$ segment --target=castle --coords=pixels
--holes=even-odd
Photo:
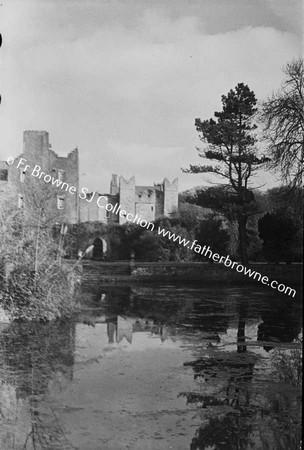
[[[79,215],[79,199],[78,195],[71,195],[66,191],[54,186],[49,185],[42,180],[30,175],[37,164],[43,171],[43,172],[70,185],[74,185],[78,191],[79,181],[79,168],[78,149],[75,149],[69,153],[67,157],[60,157],[53,151],[49,142],[49,134],[45,131],[25,131],[23,134],[23,153],[15,158],[10,158],[6,161],[0,161],[0,207],[4,207],[5,203],[12,210],[16,207],[23,209],[25,215],[30,218],[37,211],[37,205],[45,205],[45,211],[50,219],[62,223],[77,223]]]
[[[111,210],[104,207],[107,205],[119,205],[121,210],[123,210],[134,217],[138,216],[144,219],[148,222],[152,222],[158,218],[164,216],[168,216],[178,208],[178,181],[176,178],[171,184],[168,179],[164,179],[163,183],[150,186],[136,186],[134,176],[127,180],[122,176],[119,177],[113,173],[110,185],[110,193],[102,194],[98,194],[92,200],[93,193],[88,194],[86,199],[80,200],[80,222],[85,222],[96,221],[106,223],[117,223],[122,224],[127,222],[127,217],[119,214],[115,214],[115,209]]]
[[[33,203],[37,204],[37,197],[45,204],[50,218],[59,223],[75,224],[81,222],[123,223],[127,222],[127,217],[110,210],[106,205],[120,205],[120,209],[151,222],[162,216],[170,216],[178,207],[178,180],[176,179],[171,183],[166,177],[162,183],[151,186],[136,186],[134,176],[127,180],[122,176],[112,175],[109,193],[88,192],[88,189],[79,187],[79,165],[78,148],[74,149],[65,157],[58,156],[52,149],[49,140],[49,134],[45,131],[24,131],[23,138],[23,153],[14,159],[0,162],[0,207],[9,202],[10,208],[18,207],[24,210],[24,214],[31,216],[33,209]],[[37,196],[33,201],[33,195]]]

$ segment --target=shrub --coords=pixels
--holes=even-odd
[[[227,251],[229,243],[229,235],[228,230],[223,228],[223,224],[221,219],[210,216],[205,220],[200,223],[198,230],[196,234],[196,238],[201,246],[205,245],[209,245],[213,252],[215,252],[221,255],[225,255]],[[199,254],[196,254],[198,259],[205,259],[209,260],[210,259]]]
[[[49,320],[69,317],[76,311],[76,303],[74,299],[74,287],[76,274],[67,266],[59,266],[58,262],[50,265],[45,264],[41,265],[36,276],[33,270],[30,266],[21,263],[15,265],[13,269],[10,273],[6,284],[0,296],[0,302],[9,315],[11,319],[42,320]]]
[[[267,260],[277,262],[281,260],[289,262],[299,258],[299,255],[296,255],[297,243],[297,234],[298,228],[291,217],[284,215],[282,211],[277,211],[274,213],[268,213],[261,218],[258,223],[260,236],[263,241],[263,253]]]
[[[147,230],[139,239],[137,242],[134,242],[133,247],[135,254],[135,259],[141,261],[150,261],[154,262],[161,261],[168,261],[170,254],[170,250],[164,246],[164,244],[161,239],[161,237],[154,233]]]

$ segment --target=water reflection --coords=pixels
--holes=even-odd
[[[62,389],[73,379],[74,350],[75,340],[75,325],[71,323],[57,323],[52,324],[22,323],[12,323],[0,332],[0,375],[1,383],[0,387],[1,413],[2,418],[0,438],[0,448],[10,449],[19,448],[29,449],[34,448],[54,448],[59,447],[68,449],[64,431],[56,415],[45,401],[45,397],[49,389],[55,386]]]
[[[162,342],[165,342],[168,338],[174,341],[176,334],[176,327],[170,327],[163,325],[156,325],[153,320],[142,319],[138,318],[127,318],[119,316],[115,318],[106,319],[107,326],[108,344],[119,343],[125,338],[127,342],[132,343],[132,339],[133,333],[144,332],[150,331],[151,335],[159,336]]]
[[[83,293],[84,310],[76,322],[45,324],[11,324],[0,329],[0,448],[9,449],[63,449],[67,448],[118,450],[125,448],[163,450],[171,447],[178,450],[227,449],[287,449],[300,448],[300,423],[299,382],[301,377],[299,344],[296,340],[301,330],[300,303],[276,294],[251,288],[230,287],[225,289],[165,286],[141,287],[124,286],[114,288],[109,286],[100,291]]]

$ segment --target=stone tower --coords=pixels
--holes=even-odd
[[[112,174],[112,178],[110,184],[110,194],[113,195],[117,195],[119,191],[118,181],[118,177],[117,174]]]
[[[45,209],[47,218],[52,218],[53,221],[69,223],[77,223],[79,219],[79,204],[78,200],[79,178],[79,172],[78,149],[76,148],[69,153],[65,158],[58,155],[51,149],[48,132],[44,131],[29,130],[23,132],[23,153],[15,158],[14,164],[8,165],[0,161],[0,178],[3,188],[0,187],[0,202],[9,199],[13,207],[18,207],[24,211],[25,217],[31,218],[36,209],[40,199],[45,199]],[[36,173],[45,173],[50,181],[53,178],[61,181],[63,189],[43,180],[43,176],[40,180],[37,176],[33,176],[33,170],[36,166],[40,166]],[[75,188],[72,194],[68,189],[72,186]],[[22,157],[23,161],[18,169],[18,163]],[[28,165],[27,171],[23,171],[24,165]]]
[[[121,209],[126,211],[127,213],[131,213],[135,216],[135,176],[131,177],[128,182],[123,176],[120,177],[119,196],[119,200],[121,207]],[[124,217],[119,217],[119,224],[127,223],[127,219]]]
[[[178,209],[178,180],[177,178],[172,181],[172,184],[166,177],[163,184],[164,188],[164,215],[166,216],[170,216],[170,215],[173,211]]]
[[[41,131],[32,130],[28,131],[24,131],[23,136],[23,157],[29,161],[35,164],[39,164],[42,168],[48,169],[49,165],[49,151],[51,147],[49,140],[49,135],[47,131]]]

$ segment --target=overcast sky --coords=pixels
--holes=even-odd
[[[301,0],[20,0],[3,0],[0,7],[1,27],[4,41],[1,51],[1,92],[3,100],[1,107],[0,159],[22,152],[22,130],[33,129],[49,131],[53,150],[64,156],[77,145],[80,153],[81,186],[102,192],[108,192],[111,173],[117,173],[128,177],[134,174],[139,185],[161,181],[164,177],[179,178],[181,190],[197,185],[207,185],[212,178],[208,174],[192,175],[181,174],[180,168],[199,161],[195,147],[201,145],[194,124],[195,118],[207,119],[221,107],[221,95],[225,94],[239,82],[245,82],[261,100],[278,88],[282,80],[282,66],[295,57],[302,55],[303,34]]]

